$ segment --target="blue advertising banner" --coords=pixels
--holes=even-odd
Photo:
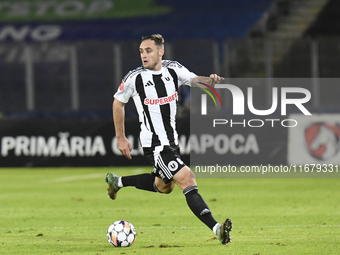
[[[217,0],[212,4],[208,1],[190,1],[168,0],[151,1],[141,0],[137,1],[85,0],[61,1],[34,2],[18,1],[0,3],[0,42],[7,41],[34,41],[41,42],[59,40],[115,39],[113,40],[139,39],[141,35],[159,33],[168,39],[211,38],[221,41],[228,37],[243,37],[255,22],[260,19],[272,0],[250,1],[231,1]]]

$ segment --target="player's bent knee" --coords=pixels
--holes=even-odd
[[[159,187],[157,187],[158,191],[163,194],[169,194],[173,191],[175,184],[173,183],[172,183]]]
[[[159,192],[163,194],[170,194],[173,190],[175,186],[175,183],[171,182],[171,183],[166,184],[160,179],[156,179],[155,181],[155,185],[158,191]]]
[[[190,186],[195,185],[196,185],[195,175],[194,174],[189,167],[185,166],[179,172],[175,174],[174,179],[174,181],[182,190]]]
[[[160,193],[165,194],[169,194],[173,191],[172,190],[171,188],[166,188],[159,190]]]

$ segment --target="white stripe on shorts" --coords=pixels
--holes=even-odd
[[[157,164],[158,164],[163,171],[163,173],[168,177],[166,178],[171,179],[173,177],[171,172],[165,164],[161,156],[159,155]]]

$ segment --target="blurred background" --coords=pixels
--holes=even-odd
[[[113,96],[123,77],[128,71],[141,65],[138,47],[142,36],[157,33],[162,34],[165,39],[165,59],[176,60],[198,75],[216,73],[228,78],[338,78],[340,73],[340,2],[336,0],[215,0],[211,1],[191,0],[47,0],[43,1],[13,0],[0,0],[0,112],[1,166],[124,165],[118,152],[114,150],[115,142],[111,117]],[[312,93],[311,109],[317,113],[337,113],[340,109],[339,93],[340,89],[336,82],[323,85],[321,81],[312,83],[308,88]],[[179,117],[186,118],[189,111],[189,90],[183,86],[180,92]],[[132,133],[135,155],[142,155],[137,141],[138,133],[135,124],[127,125],[127,134]],[[136,113],[132,100],[126,106],[127,124],[136,120]],[[266,93],[258,93],[256,101],[258,107],[266,106]],[[285,154],[275,163],[287,162],[287,144],[282,147]],[[189,136],[187,126],[178,128]],[[133,164],[146,164],[141,160],[135,160]],[[287,141],[287,131],[281,140]],[[62,147],[61,143],[66,141],[67,146]]]

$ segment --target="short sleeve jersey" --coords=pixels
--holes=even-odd
[[[176,129],[176,118],[178,94],[178,88],[182,85],[191,85],[191,80],[197,75],[187,69],[187,68],[175,61],[163,60],[161,70],[157,71],[146,69],[142,67],[137,68],[129,72],[123,79],[114,97],[125,104],[132,96],[139,116],[140,128],[140,141],[142,146],[147,148],[162,145],[178,145],[178,135]]]

